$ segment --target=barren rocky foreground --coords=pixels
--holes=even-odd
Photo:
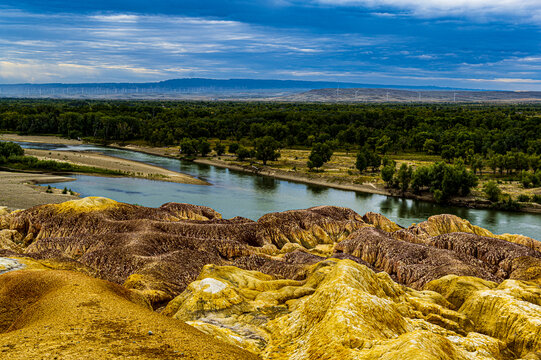
[[[495,235],[453,215],[439,215],[405,229],[376,213],[357,214],[350,209],[326,206],[264,215],[257,222],[244,218],[222,219],[219,213],[207,207],[170,203],[155,209],[126,204],[103,198],[88,198],[37,207],[0,215],[0,354],[8,358],[168,358],[359,359],[541,359],[541,242],[521,235]]]

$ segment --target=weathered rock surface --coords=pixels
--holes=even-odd
[[[1,216],[9,214],[9,211],[7,207],[5,206],[0,206],[0,216]]]
[[[448,215],[434,216],[424,223],[403,229],[379,214],[367,213],[362,217],[349,209],[326,206],[268,214],[255,221],[243,218],[221,219],[221,215],[208,207],[169,203],[155,209],[120,203],[108,199],[92,197],[58,204],[40,206],[2,216],[1,222],[6,229],[0,230],[0,245],[2,249],[42,259],[51,258],[68,258],[94,270],[97,276],[143,292],[158,306],[165,303],[184,290],[186,286],[196,278],[206,264],[233,265],[250,270],[258,270],[274,276],[293,279],[303,279],[308,266],[329,257],[346,258],[388,273],[398,282],[419,289],[428,282],[448,274],[475,276],[497,282],[510,278],[536,281],[541,275],[540,260],[541,254],[533,249],[501,239],[473,234],[487,232],[456,217]]]
[[[234,267],[206,266],[197,280],[169,304],[163,313],[189,323],[202,331],[256,353],[267,359],[513,359],[523,356],[532,356],[541,349],[538,323],[541,317],[534,308],[521,312],[517,304],[526,300],[517,300],[526,294],[539,302],[538,288],[519,281],[512,282],[515,293],[506,295],[513,306],[506,310],[506,304],[499,304],[486,312],[482,306],[490,306],[487,301],[502,301],[503,295],[491,300],[478,296],[476,291],[512,291],[496,288],[497,284],[465,277],[455,277],[446,281],[467,289],[463,306],[459,310],[435,291],[415,291],[396,284],[385,272],[375,273],[367,267],[348,260],[325,260],[311,267],[306,279],[302,281],[280,280],[258,272],[242,270]],[[511,288],[508,281],[499,286],[505,289]],[[508,338],[510,332],[518,330],[518,334]],[[493,316],[484,321],[482,313]],[[502,315],[511,315],[513,320],[509,320]],[[452,301],[458,297],[447,294]],[[431,284],[433,288],[438,289],[437,284]]]
[[[20,269],[24,267],[24,264],[21,263],[15,259],[0,257],[0,275],[7,272],[16,270]]]
[[[280,213],[273,213],[262,216],[258,221],[261,227],[258,233],[258,239],[260,239],[260,245],[272,244],[281,249],[287,244],[298,244],[307,249],[311,249],[315,248],[319,245],[331,245],[344,239],[351,233],[360,228],[366,226],[361,216],[349,209],[330,206],[321,206],[303,210],[293,210]]]
[[[2,219],[10,231],[20,235],[15,245],[24,248],[24,254],[42,259],[63,257],[73,259],[95,270],[98,277],[142,291],[157,304],[164,303],[179,293],[197,277],[204,265],[209,264],[225,265],[234,264],[247,268],[264,267],[268,273],[286,277],[294,277],[303,270],[305,263],[314,263],[313,258],[291,261],[289,257],[276,257],[299,249],[321,255],[330,255],[336,242],[346,237],[356,229],[366,225],[358,214],[348,209],[333,207],[320,207],[265,215],[257,222],[244,218],[222,219],[218,213],[208,207],[169,203],[155,209],[120,203],[105,198],[87,198],[54,205],[44,205],[8,215]],[[18,250],[10,243],[2,248],[9,250]]]
[[[16,252],[22,252],[22,247],[17,243],[21,243],[22,239],[22,235],[18,231],[14,230],[5,229],[0,231],[0,249],[8,250]]]
[[[253,354],[215,339],[181,322],[158,314],[150,310],[144,298],[121,286],[71,271],[33,269],[9,272],[0,276],[0,357],[12,359],[144,359],[171,359],[176,358],[199,359],[258,359]]]
[[[508,348],[513,351],[516,357],[531,358],[535,359],[541,357],[541,288],[536,283],[514,280],[506,280],[500,284],[492,283],[473,278],[458,277],[450,275],[427,284],[426,288],[441,293],[446,299],[454,304],[458,311],[472,321],[475,331],[497,338],[506,343]]]
[[[419,289],[432,280],[437,279],[448,274],[467,276],[473,276],[492,281],[500,282],[508,278],[512,278],[537,281],[540,277],[541,259],[541,253],[527,247],[494,238],[490,238],[469,233],[449,233],[412,242],[397,239],[395,235],[373,228],[367,227],[357,231],[345,240],[336,245],[335,251],[345,253],[360,258],[374,267],[388,273],[398,282]],[[410,240],[409,236],[404,238]]]
[[[454,215],[444,214],[429,217],[428,220],[394,233],[396,237],[411,242],[423,242],[431,237],[449,233],[460,232],[464,232],[492,238],[496,238],[526,246],[535,250],[541,253],[541,242],[525,236],[508,234],[496,235],[487,230],[477,226],[473,225],[468,221],[460,218]]]
[[[207,207],[170,203],[154,209],[119,203],[105,198],[87,198],[56,205],[45,205],[0,216],[0,256],[8,257],[26,265],[26,270],[8,272],[0,277],[26,272],[39,283],[45,281],[37,273],[62,274],[62,290],[86,276],[112,303],[130,301],[160,309],[166,305],[161,318],[167,315],[186,322],[217,339],[270,359],[541,359],[540,328],[541,255],[536,240],[516,235],[495,235],[451,215],[432,216],[428,221],[404,229],[379,214],[369,213],[361,216],[348,209],[326,206],[268,214],[256,221],[243,218],[222,219],[219,213]],[[123,300],[112,297],[100,283],[108,289],[124,289]],[[92,316],[110,317],[108,312],[92,313],[84,319],[92,324]],[[174,348],[163,332],[160,342]],[[37,300],[28,292],[31,301],[17,306],[21,309]],[[86,287],[84,296],[98,297]],[[11,339],[17,339],[16,330],[10,326]],[[79,306],[67,312],[76,317]],[[60,338],[49,337],[51,344]],[[22,322],[25,329],[32,326]]]
[[[363,217],[363,221],[374,226],[376,228],[388,232],[392,232],[397,231],[403,229],[400,226],[388,219],[384,216],[378,213],[368,212]]]

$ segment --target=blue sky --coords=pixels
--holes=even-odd
[[[43,82],[142,82],[186,77],[326,80],[379,84],[428,85],[485,89],[541,90],[541,0],[230,0],[185,0],[124,1],[0,0],[0,83]]]

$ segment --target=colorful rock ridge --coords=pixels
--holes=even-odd
[[[169,203],[155,209],[125,204],[102,198],[87,198],[56,205],[45,205],[0,216],[0,256],[5,264],[25,265],[0,275],[0,333],[0,349],[11,358],[31,358],[40,346],[62,358],[78,358],[77,340],[81,356],[95,355],[134,358],[176,358],[178,351],[188,358],[210,358],[213,348],[218,358],[321,359],[541,359],[541,254],[538,241],[519,235],[495,235],[452,215],[438,215],[405,230],[379,214],[369,213],[362,216],[349,209],[326,206],[265,215],[257,221],[242,218],[224,219],[214,210],[199,206]],[[198,353],[195,344],[206,344],[206,350]],[[64,345],[63,336],[75,341]]]

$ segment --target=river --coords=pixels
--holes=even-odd
[[[218,211],[226,218],[241,216],[256,220],[265,213],[295,209],[301,209],[321,205],[333,205],[351,208],[360,214],[370,211],[381,213],[402,226],[406,226],[426,220],[431,215],[446,213],[456,215],[497,234],[504,233],[515,233],[541,240],[541,214],[535,214],[467,208],[435,204],[430,202],[327,188],[248,174],[226,169],[126,150],[92,145],[61,145],[30,143],[19,143],[25,148],[78,151],[91,151],[120,158],[138,161],[185,173],[206,181],[213,185],[207,186],[173,183],[133,178],[74,175],[76,182],[57,184],[56,187],[68,187],[84,196],[103,196],[122,202],[156,207],[168,202],[180,202],[208,206]]]

